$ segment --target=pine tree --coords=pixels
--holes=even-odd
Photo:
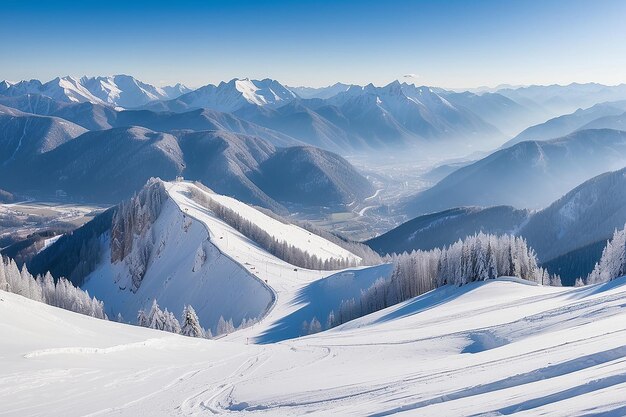
[[[156,299],[154,299],[149,313],[147,317],[147,327],[154,329],[163,330],[165,326],[165,317],[162,310],[160,309]]]
[[[195,337],[205,337],[206,335],[203,329],[200,324],[198,317],[195,311],[191,305],[186,305],[183,310],[181,321],[182,325],[180,333],[186,336]]]
[[[587,278],[587,283],[592,283],[607,282],[621,276],[626,275],[626,225],[624,229],[615,231],[612,238],[608,241],[603,251],[599,262],[595,265],[594,269]]]
[[[308,334],[312,334],[321,332],[322,329],[319,320],[315,317],[313,317],[309,325]]]

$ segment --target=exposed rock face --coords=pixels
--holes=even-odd
[[[162,180],[151,178],[141,192],[128,201],[123,202],[114,214],[111,232],[111,263],[126,262],[132,277],[132,288],[133,292],[138,289],[145,273],[147,265],[153,250],[155,241],[154,236],[147,236],[150,232],[150,227],[158,217],[164,203],[168,196]]]

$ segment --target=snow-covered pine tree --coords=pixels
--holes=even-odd
[[[333,320],[334,326],[419,295],[446,284],[459,285],[510,275],[545,284],[560,283],[558,276],[551,276],[537,265],[536,255],[523,238],[507,235],[499,236],[480,233],[456,242],[448,247],[426,251],[420,250],[392,256],[391,261],[394,267],[389,278],[377,280],[371,287],[363,291],[359,300],[349,299],[341,302],[337,316]],[[626,245],[626,234],[622,241],[618,239],[622,248]],[[619,255],[612,255],[620,260]]]
[[[232,333],[235,330],[232,319],[229,319],[227,322],[221,315],[218,321],[216,332],[216,335],[219,336]]]
[[[145,311],[142,309],[138,311],[137,320],[137,325],[144,327],[148,327],[148,320]]]
[[[321,324],[320,324],[319,320],[315,317],[313,317],[309,325],[308,332],[308,334],[312,334],[321,332],[322,330]]]
[[[106,319],[103,302],[90,297],[88,293],[74,286],[64,278],[60,278],[55,284],[51,275],[47,273],[42,277],[33,277],[24,265],[20,271],[13,259],[0,259],[0,289],[21,295],[27,298],[82,314],[92,316],[97,318]]]
[[[204,337],[206,336],[205,332],[201,326],[197,315],[195,311],[191,305],[186,305],[183,310],[182,316],[181,320],[182,324],[180,333],[183,335],[193,337]]]
[[[587,278],[587,283],[590,284],[603,282],[607,282],[616,278],[626,275],[626,225],[622,230],[615,230],[612,238],[608,241],[603,251],[601,258]]]
[[[147,317],[147,327],[159,330],[164,330],[166,318],[162,310],[160,309],[156,299],[154,299],[149,313]]]
[[[169,332],[179,334],[181,330],[180,324],[173,313],[169,312],[167,308],[163,311],[164,321],[163,330]]]

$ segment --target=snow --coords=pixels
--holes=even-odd
[[[52,80],[42,85],[38,80],[25,81],[18,83],[0,82],[0,87],[14,94],[42,94],[58,101],[79,103],[86,102],[103,105],[110,105],[120,108],[138,107],[152,101],[176,98],[183,93],[189,91],[185,86],[179,85],[161,88],[144,83],[130,76],[124,75],[115,75],[103,77],[83,77],[79,79],[69,76]]]
[[[275,219],[234,198],[214,193],[206,193],[210,198],[227,207],[249,220],[280,241],[287,241],[291,245],[315,255],[323,260],[341,257],[360,262],[360,258],[343,248],[319,236],[292,224],[286,224]],[[166,187],[170,193],[181,207],[188,210],[196,208],[197,204],[184,195],[192,188],[201,191],[198,187],[190,183],[180,182],[178,183],[171,183]],[[224,223],[209,213],[196,210],[190,213],[194,217],[203,220],[213,220],[209,226],[210,230],[223,230]]]
[[[60,234],[58,235],[44,240],[43,245],[38,251],[38,253],[44,250],[53,244],[64,235]]]
[[[227,320],[232,318],[236,326],[243,320],[263,316],[273,302],[273,294],[247,270],[222,252],[209,239],[206,228],[199,222],[182,213],[173,201],[168,199],[148,234],[158,237],[144,277],[138,289],[133,293],[129,270],[134,266],[132,261],[111,263],[111,252],[108,238],[103,242],[104,252],[102,259],[95,271],[89,274],[82,288],[105,303],[107,314],[114,318],[120,312],[126,322],[135,323],[138,311],[142,309],[149,309],[153,299],[179,317],[186,303],[192,305],[205,328],[210,327],[215,333],[215,327],[221,315]],[[138,249],[138,243],[133,249]]]
[[[0,292],[0,399],[4,415],[186,415],[227,414],[245,410],[258,415],[388,415],[401,412],[419,416],[516,415],[568,416],[602,412],[622,416],[626,407],[626,348],[623,342],[626,331],[625,313],[626,277],[610,283],[581,288],[556,288],[528,285],[519,279],[501,279],[455,287],[446,287],[318,334],[277,343],[254,345],[227,339],[201,340],[85,317],[28,300],[17,295]]]
[[[102,240],[103,255],[96,269],[87,278],[82,288],[104,302],[109,316],[114,317],[121,313],[125,321],[135,323],[139,309],[149,309],[153,299],[157,299],[159,305],[179,316],[185,304],[193,305],[204,328],[210,328],[214,334],[220,316],[227,320],[232,318],[236,327],[243,319],[260,318],[270,315],[262,325],[255,326],[255,334],[243,333],[232,336],[237,338],[255,337],[273,327],[275,322],[302,307],[304,301],[294,303],[293,296],[311,282],[333,275],[334,271],[317,271],[296,267],[268,253],[252,241],[225,223],[190,197],[191,190],[206,193],[193,184],[186,182],[164,183],[169,196],[158,218],[145,235],[157,237],[152,244],[154,248],[139,288],[134,292],[130,273],[137,265],[137,259],[133,256],[122,262],[111,263],[110,241],[108,235]],[[275,237],[312,254],[323,260],[340,257],[360,261],[360,258],[335,244],[292,224],[285,224],[235,199],[208,192],[207,196],[235,211]],[[299,337],[300,321],[279,332],[272,330],[272,338]],[[350,297],[358,297],[361,290],[370,286],[373,279],[355,279],[350,288]],[[326,315],[342,301],[333,299]],[[133,247],[137,253],[142,242],[140,238]]]
[[[239,340],[251,339],[264,341],[277,340],[299,336],[302,320],[310,320],[316,313],[320,321],[325,320],[331,309],[337,309],[342,299],[337,297],[342,293],[347,298],[358,297],[361,290],[369,287],[377,278],[387,276],[391,271],[388,266],[369,268],[359,268],[341,272],[309,270],[292,265],[268,253],[253,242],[215,216],[190,198],[189,192],[192,188],[204,192],[193,184],[186,182],[173,182],[165,184],[169,194],[183,212],[203,224],[209,232],[211,242],[221,251],[270,288],[275,297],[274,304],[262,322],[249,329],[244,329],[233,334],[228,337]],[[361,259],[333,243],[292,224],[285,224],[233,198],[216,194],[207,195],[235,211],[280,240],[285,238],[291,244],[323,259],[330,257],[347,257],[357,260]],[[310,286],[315,285],[324,277],[330,282],[343,274],[348,274],[355,278],[345,285],[343,292],[325,293],[329,299],[322,310],[311,310],[306,307],[313,301],[307,296]],[[320,295],[320,290],[316,290],[316,294]],[[246,302],[242,299],[238,305]]]
[[[258,415],[297,416],[303,415],[382,416],[400,413],[423,416],[518,415],[570,416],[597,413],[620,416],[626,412],[626,309],[626,277],[602,284],[576,288],[545,287],[516,278],[503,278],[460,286],[446,286],[318,334],[302,336],[301,323],[316,317],[325,329],[326,316],[346,299],[355,298],[378,279],[389,279],[391,264],[340,271],[315,271],[297,268],[267,253],[190,198],[194,184],[183,182],[165,183],[169,197],[148,234],[158,237],[156,253],[136,294],[128,291],[127,265],[102,263],[84,287],[93,294],[130,313],[157,295],[161,305],[177,313],[176,303],[191,302],[204,320],[210,320],[211,310],[258,312],[261,322],[217,340],[197,339],[86,317],[0,291],[0,415],[154,415],[195,415],[247,413]],[[321,256],[340,250],[298,228],[284,224],[229,197],[208,194],[279,238],[283,236]]]
[[[247,78],[243,79],[234,79],[228,82],[221,82],[218,86],[210,84],[188,94],[182,96],[179,98],[191,107],[206,108],[223,112],[233,112],[251,104],[263,107],[275,108],[288,103],[295,99],[296,95],[276,81],[268,79],[260,80],[251,80]]]

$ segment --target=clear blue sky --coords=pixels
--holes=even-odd
[[[593,81],[608,84],[626,83],[626,0],[450,1],[344,1],[340,0],[318,1],[153,1],[50,1],[0,0],[0,79],[14,80],[36,78],[47,80],[59,75],[101,75],[125,73],[158,85],[181,82],[195,87],[237,77],[274,78],[286,84],[320,86],[337,82],[385,84],[406,74],[417,74],[414,83],[446,87],[472,87],[505,83],[518,84],[543,84]]]

